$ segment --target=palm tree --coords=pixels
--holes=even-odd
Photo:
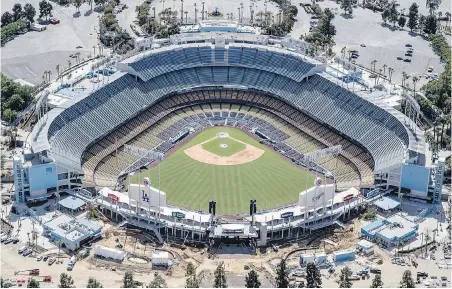
[[[392,77],[394,70],[393,68],[389,67],[388,69],[389,79],[390,85],[392,82]]]
[[[96,57],[95,53],[96,51],[96,47],[94,44],[93,47],[92,47],[94,51],[94,52],[93,56]]]
[[[57,77],[59,77],[60,73],[60,65],[58,65],[60,64],[56,65]]]
[[[407,74],[404,70],[402,73],[402,87],[406,86],[405,85],[405,81],[407,76]]]
[[[341,50],[342,58],[344,59],[345,58],[345,54],[346,48],[345,45]]]
[[[371,71],[375,71],[375,66],[377,62],[377,60],[373,60],[371,63]],[[372,67],[373,65],[373,69]]]
[[[386,69],[387,65],[385,63],[383,66],[384,75],[386,76]]]
[[[72,61],[68,60],[68,65],[70,69],[71,67],[71,62]]]

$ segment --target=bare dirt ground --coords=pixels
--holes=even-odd
[[[202,148],[202,144],[206,143],[212,140],[218,138],[216,137],[212,138],[196,145],[185,150],[184,149],[184,153],[191,158],[200,162],[216,165],[238,165],[248,163],[253,161],[257,159],[263,155],[265,151],[261,149],[248,144],[237,139],[233,138],[229,136],[232,140],[236,141],[245,145],[246,147],[245,149],[230,156],[219,156],[206,150]]]

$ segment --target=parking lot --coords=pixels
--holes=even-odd
[[[392,78],[393,82],[401,84],[402,78],[402,73],[405,72],[411,76],[418,75],[424,75],[427,71],[429,66],[433,66],[433,73],[439,74],[444,70],[439,58],[432,50],[428,41],[416,34],[410,34],[408,28],[401,30],[382,25],[382,19],[380,13],[375,13],[368,9],[359,8],[354,8],[352,18],[343,17],[341,7],[333,1],[326,1],[317,3],[323,8],[330,8],[335,14],[335,18],[333,22],[336,28],[337,33],[334,39],[336,44],[332,49],[336,54],[341,55],[341,50],[344,46],[347,50],[357,50],[359,54],[356,63],[370,70],[372,60],[377,60],[376,70],[383,69],[383,65],[386,64],[386,75],[388,75],[388,67],[394,68],[394,72]],[[306,13],[302,7],[298,6],[298,19],[291,34],[292,37],[298,38],[302,35],[309,33],[309,24],[311,15]],[[411,57],[405,56],[407,49],[406,44],[412,45],[413,53]],[[417,89],[429,81],[423,77],[417,84]],[[406,62],[402,60],[397,60],[397,57],[407,58],[411,59],[411,62]],[[306,4],[306,1],[296,1],[297,5],[301,2]],[[411,78],[409,82],[412,87]],[[362,43],[365,47],[361,47]]]
[[[73,53],[80,52],[80,59],[85,58],[94,52],[92,47],[95,45],[97,50],[98,41],[97,37],[99,13],[95,12],[89,15],[84,14],[90,9],[88,4],[83,4],[80,9],[80,16],[74,17],[76,10],[74,6],[60,6],[52,2],[53,10],[53,17],[61,21],[55,25],[50,24],[46,25],[47,29],[41,32],[31,31],[17,37],[1,48],[1,68],[2,72],[11,77],[24,79],[34,84],[38,84],[42,82],[42,74],[49,69],[52,73],[51,78],[54,79],[57,77],[56,68],[57,64],[61,67],[68,66],[70,60],[72,65],[76,63],[75,58],[68,57]],[[18,2],[22,4],[29,3],[33,5],[39,15],[39,0],[24,1],[2,0],[1,13],[11,10],[14,4]]]

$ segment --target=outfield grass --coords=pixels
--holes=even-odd
[[[314,176],[294,165],[269,148],[263,145],[245,133],[237,129],[224,127],[218,127],[204,130],[165,159],[161,165],[161,189],[167,193],[167,203],[187,208],[208,211],[208,200],[213,199],[217,200],[217,212],[221,214],[248,213],[249,209],[249,200],[253,199],[257,200],[258,211],[268,208],[272,208],[296,202],[298,198],[298,194],[305,189],[306,176],[308,175],[308,186],[313,186]],[[218,132],[227,132],[232,137],[259,148],[265,150],[264,154],[255,161],[241,165],[229,166],[219,166],[202,163],[192,159],[185,154],[184,150],[195,145],[214,137]],[[158,187],[158,181],[157,167],[152,167],[150,174],[152,187]],[[133,177],[131,182],[136,183],[142,178],[149,175],[147,171]]]
[[[203,149],[204,149],[219,156],[227,157],[232,155],[245,149],[246,148],[245,144],[236,141],[230,138],[217,138],[201,145]],[[221,143],[222,144],[226,144],[228,146],[225,148],[220,147]]]

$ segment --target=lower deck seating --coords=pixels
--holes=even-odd
[[[365,150],[290,107],[273,101],[272,105],[279,108],[279,112],[269,110],[265,105],[268,101],[268,97],[251,93],[236,92],[235,98],[244,100],[257,99],[263,106],[259,108],[250,104],[216,103],[212,101],[208,103],[184,106],[168,110],[168,102],[153,106],[108,135],[86,151],[83,157],[83,165],[85,176],[85,182],[98,186],[116,187],[118,177],[123,170],[137,160],[136,156],[129,155],[124,151],[122,146],[126,143],[136,146],[165,153],[174,147],[176,138],[188,131],[195,132],[214,125],[224,125],[236,127],[249,132],[258,131],[267,137],[263,142],[273,146],[275,150],[297,163],[311,166],[318,170],[329,171],[333,173],[339,190],[366,185],[370,185],[373,181],[373,159]],[[304,154],[339,144],[343,147],[340,156],[316,160],[316,164],[306,164],[303,158]],[[201,97],[207,99],[215,97],[207,97],[210,91],[188,92],[187,98],[195,100]],[[163,101],[170,102],[170,98]]]

